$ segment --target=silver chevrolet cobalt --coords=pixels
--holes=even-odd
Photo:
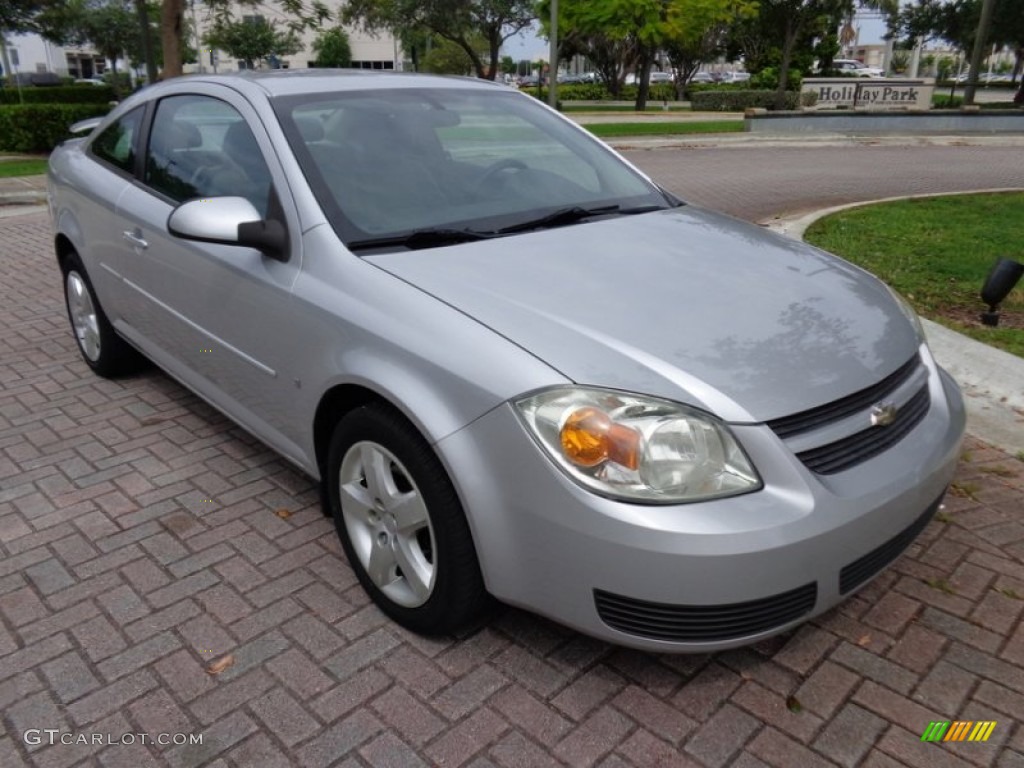
[[[953,474],[965,424],[958,388],[934,362],[912,309],[877,280],[838,258],[721,215],[683,204],[587,133],[530,97],[488,82],[422,76],[320,71],[178,78],[142,91],[121,104],[84,139],[68,141],[50,158],[50,204],[70,323],[85,362],[100,376],[124,375],[146,357],[320,482],[346,555],[367,592],[392,619],[417,632],[446,633],[480,619],[493,596],[613,643],[662,651],[706,651],[749,643],[806,621],[862,587],[903,552],[930,521]]]

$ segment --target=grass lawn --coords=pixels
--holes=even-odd
[[[602,138],[610,138],[634,136],[650,136],[692,134],[738,132],[742,132],[744,128],[743,121],[736,120],[726,121],[717,121],[659,122],[651,123],[595,123],[582,126],[595,135]]]
[[[45,158],[35,159],[16,159],[6,160],[0,156],[0,178],[37,175],[46,173],[47,161]]]
[[[1024,357],[1024,281],[1020,282],[1002,304],[999,328],[983,327],[977,316],[985,308],[978,295],[984,280],[998,255],[1024,262],[1024,193],[999,194],[967,195],[900,201],[851,209],[819,220],[809,228],[804,239],[871,271],[907,298],[923,316],[1018,356]]]

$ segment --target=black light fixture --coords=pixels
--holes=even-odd
[[[1024,273],[1024,265],[1011,259],[999,257],[996,261],[989,273],[981,290],[981,300],[989,306],[989,311],[981,313],[981,321],[984,325],[993,327],[998,326],[999,318],[998,306],[1014,288]]]

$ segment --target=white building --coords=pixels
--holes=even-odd
[[[106,61],[92,49],[71,46],[65,47],[54,44],[35,34],[9,34],[6,38],[8,59],[13,73],[36,73],[51,72],[61,76],[80,78],[98,76],[106,70]]]

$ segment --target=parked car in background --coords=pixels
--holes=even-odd
[[[858,77],[870,77],[875,78],[884,76],[884,70],[879,68],[867,67],[861,62],[856,60],[842,59],[834,59],[832,62],[832,71],[846,75],[852,75]]]
[[[8,86],[34,86],[41,87],[62,85],[63,81],[59,75],[51,72],[17,72],[10,76],[3,79]]]
[[[81,78],[74,80],[75,84],[80,84],[104,86],[109,84],[100,77],[92,77],[90,78]]]
[[[697,72],[692,75],[689,82],[700,84],[706,84],[715,82],[715,80],[711,73],[703,71]]]
[[[741,83],[749,81],[751,77],[750,72],[741,71],[728,71],[722,73],[719,82],[726,83]]]
[[[659,651],[709,651],[750,643],[795,626],[855,593],[904,551],[932,519],[957,465],[964,428],[963,402],[954,381],[937,366],[910,305],[866,272],[820,250],[676,199],[594,137],[528,95],[482,80],[320,69],[175,78],[149,87],[120,103],[86,138],[67,141],[50,155],[49,192],[55,251],[74,340],[86,365],[101,376],[125,375],[145,356],[320,483],[344,551],[361,585],[386,615],[413,631],[447,634],[480,619],[491,596],[609,641]]]

